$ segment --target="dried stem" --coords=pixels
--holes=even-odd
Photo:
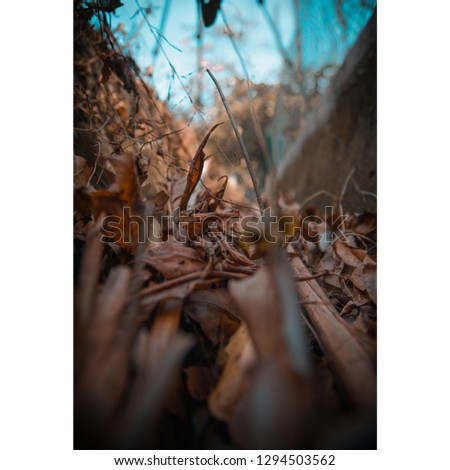
[[[324,272],[309,276],[295,276],[294,278],[296,282],[301,282],[308,281],[310,280],[319,278],[327,275],[330,274],[328,271],[324,271]]]
[[[343,215],[343,210],[342,201],[344,196],[347,189],[348,184],[355,171],[355,168],[352,168],[347,176],[345,180],[342,188],[340,194],[338,202],[339,206],[340,215]]]
[[[225,108],[238,141],[246,161],[247,165],[252,181],[257,200],[261,212],[262,214],[265,208],[260,194],[256,177],[253,168],[251,164],[250,158],[242,138],[238,130],[237,125],[232,114],[224,95],[222,90],[218,82],[210,70],[206,68],[206,71],[210,76],[214,83],[218,91]]]

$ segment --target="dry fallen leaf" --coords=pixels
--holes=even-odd
[[[367,255],[365,251],[361,249],[350,248],[347,244],[339,240],[334,243],[334,248],[337,255],[342,261],[349,266],[354,267],[358,266],[362,262],[363,262]]]
[[[185,373],[187,378],[187,383],[186,384],[190,394],[195,400],[201,401],[205,401],[209,398],[210,393],[214,386],[216,381],[209,367],[197,366],[192,366],[185,369]]]
[[[141,329],[137,350],[137,368],[138,372],[136,379],[132,385],[128,405],[124,411],[122,419],[116,430],[116,439],[117,448],[128,449],[155,448],[160,420],[177,383],[177,378],[181,372],[182,360],[193,343],[191,336],[178,332],[173,319],[173,314],[157,319],[150,332]]]
[[[307,357],[309,353],[306,347],[305,332],[300,322],[300,313],[298,301],[295,291],[290,289],[290,283],[293,283],[292,274],[289,265],[281,265],[275,260],[270,267],[263,266],[254,274],[245,279],[238,281],[230,281],[229,290],[232,297],[239,309],[240,318],[247,323],[256,348],[261,358],[274,357],[282,358],[293,366],[301,373],[307,373],[309,361]]]
[[[178,242],[172,242],[168,241],[158,246],[153,250],[144,254],[142,259],[146,264],[162,274],[165,280],[169,280],[181,276],[204,269],[206,265],[205,261],[200,258],[197,251]]]
[[[257,361],[257,355],[246,325],[241,325],[232,337],[227,345],[220,353],[220,359],[223,369],[218,384],[212,392],[208,400],[208,404],[212,414],[219,419],[225,421],[229,420],[240,398],[248,386],[252,371]]]
[[[103,234],[120,246],[132,252],[136,251],[136,243],[143,240],[144,235],[143,218],[143,205],[140,194],[140,187],[136,171],[134,156],[130,154],[124,154],[119,156],[112,162],[115,169],[115,182],[106,190],[100,190],[90,193],[79,190],[75,192],[75,208],[80,211],[92,213],[96,221],[101,221]]]
[[[240,316],[247,324],[258,354],[263,358],[274,355],[280,354],[284,348],[284,340],[281,329],[282,315],[280,308],[280,303],[271,278],[268,268],[263,266],[255,274],[244,280],[240,281],[230,281],[229,286],[230,295],[239,308]]]
[[[376,229],[377,225],[377,215],[366,211],[361,214],[350,216],[350,217],[347,223],[348,229],[358,234],[366,236],[373,233]]]
[[[200,328],[206,336],[213,344],[220,345],[226,345],[231,335],[235,333],[239,326],[238,314],[236,308],[232,302],[226,289],[205,289],[194,291],[188,298],[184,308],[184,313],[192,320],[199,324]]]
[[[376,298],[377,293],[376,282],[376,268],[375,263],[371,262],[366,264],[362,263],[357,266],[353,272],[351,278],[353,283],[359,290],[367,292],[370,298],[375,304],[377,303]]]
[[[228,182],[228,177],[229,176],[225,175],[218,179],[224,179],[224,180],[219,190],[215,193],[214,201],[209,204],[208,211],[211,212],[215,211],[220,203],[224,196],[225,192]]]
[[[206,135],[200,144],[192,161],[187,178],[186,186],[179,206],[181,211],[186,210],[189,200],[192,194],[200,179],[203,169],[205,154],[203,150],[212,132],[222,123],[217,123],[219,124],[214,125],[211,129]]]
[[[335,379],[347,398],[355,406],[363,408],[373,408],[376,403],[376,371],[374,354],[375,344],[368,338],[363,338],[359,332],[344,320],[340,316],[316,280],[309,280],[297,284],[300,297],[312,326],[333,372]],[[311,275],[299,257],[293,257],[292,264],[299,277],[306,277]],[[344,250],[345,255],[349,257],[350,261],[359,260],[353,253],[349,255],[347,250]],[[289,246],[288,251],[293,252],[293,247]]]

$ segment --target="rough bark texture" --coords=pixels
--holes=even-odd
[[[332,81],[328,91],[321,100],[316,111],[310,118],[305,130],[294,145],[280,172],[280,183],[283,190],[294,189],[296,197],[300,202],[317,191],[324,190],[339,196],[348,175],[355,168],[354,178],[360,189],[376,193],[376,133],[377,91],[376,10],[348,55],[344,63]],[[345,209],[359,212],[365,210],[376,212],[376,200],[373,196],[363,195],[355,189],[354,183],[350,182],[342,202]],[[314,205],[321,208],[334,202],[329,196],[322,196],[314,201]]]

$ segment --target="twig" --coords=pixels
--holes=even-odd
[[[92,179],[97,169],[97,167],[98,161],[100,157],[100,153],[101,145],[99,141],[98,144],[98,153],[96,158],[95,161],[92,173],[91,174],[86,185],[86,189],[87,188],[90,186],[91,182]],[[97,182],[98,184],[98,181]]]
[[[295,35],[294,39],[296,55],[295,57],[296,67],[299,74],[301,74],[302,66],[302,59],[301,36],[300,12],[300,0],[294,0],[293,4],[294,12],[293,10],[294,16],[293,14],[295,25]]]
[[[150,144],[154,143],[154,142],[159,140],[163,138],[180,132],[186,129],[186,127],[179,129],[169,132],[168,132],[153,139],[149,141],[145,141],[143,142],[139,151],[140,152],[141,152],[144,146]]]
[[[196,101],[201,108],[202,104],[202,69],[203,47],[203,31],[202,10],[201,3],[199,0],[197,3],[197,46],[196,50],[197,54],[197,92]]]
[[[239,132],[235,121],[224,95],[222,90],[218,82],[210,70],[206,68],[206,71],[210,76],[214,83],[218,91],[227,113],[236,136],[246,161],[247,165],[252,181],[257,200],[261,212],[262,214],[265,208],[259,191],[256,176],[252,167],[249,155],[246,148],[242,138]]]
[[[168,13],[170,6],[171,0],[166,0],[165,2],[161,20],[158,31],[158,34],[165,39],[163,33],[164,35],[164,31],[168,15]],[[153,51],[153,66],[155,66],[156,59],[159,51],[159,42],[157,42]],[[175,49],[179,50],[178,48]]]
[[[377,195],[375,193],[368,191],[360,189],[360,188],[357,182],[354,177],[353,182],[354,186],[356,191],[362,195],[364,196],[365,195],[370,196],[376,199],[377,199]]]
[[[355,168],[352,168],[347,176],[345,180],[339,196],[338,204],[339,206],[340,215],[343,215],[343,210],[342,201],[344,196],[347,189],[348,184],[353,175],[355,171]]]
[[[96,133],[100,131],[109,123],[110,119],[108,116],[105,121],[100,127],[96,129],[92,129],[91,127],[87,129],[77,128],[79,127],[74,127],[72,128],[76,131],[85,132],[92,132]]]
[[[366,236],[350,230],[346,230],[345,232],[344,230],[344,235],[351,235],[357,238],[361,238],[361,239],[370,243],[375,246],[376,244],[377,246],[377,242]],[[373,231],[376,230],[377,227],[374,227]]]
[[[157,35],[154,30],[155,28],[149,23],[141,6],[137,0],[135,2],[149,29],[164,56],[176,78],[183,89],[189,100],[193,106],[196,111],[198,111],[194,102],[189,92],[184,84],[181,79],[175,67],[169,58],[162,44],[160,39]]]
[[[304,207],[307,202],[309,202],[317,197],[322,195],[326,195],[336,200],[339,200],[339,197],[325,190],[319,190],[306,198],[306,199],[303,200],[301,204],[301,207]]]
[[[247,275],[243,273],[238,273],[226,271],[210,270],[208,265],[204,270],[197,272],[189,273],[164,282],[163,283],[155,284],[149,287],[145,288],[140,291],[140,297],[148,296],[167,289],[187,282],[192,281],[198,280],[200,282],[204,281],[209,275],[218,278],[228,278],[241,279],[247,277]]]
[[[283,59],[288,66],[292,69],[294,69],[293,63],[288,54],[283,44],[280,33],[273,19],[263,3],[261,7],[265,17],[271,29],[275,39],[278,48],[281,55],[282,55]]]
[[[327,275],[329,274],[331,274],[327,271],[321,273],[309,276],[305,276],[303,277],[299,276],[295,276],[294,278],[296,282],[302,282],[311,280],[319,278]]]
[[[251,210],[256,212],[258,209],[255,208],[244,204],[235,203],[224,199],[217,196],[209,190],[209,189],[202,180],[203,179],[200,179],[200,183],[204,188],[207,193],[212,197],[213,197],[222,202],[225,204],[236,207]]]

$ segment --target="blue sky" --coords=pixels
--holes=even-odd
[[[370,9],[361,8],[355,9],[358,0],[347,0],[342,3],[344,16],[351,26],[344,35],[335,8],[335,0],[301,0],[301,17],[303,65],[307,68],[317,68],[329,61],[340,63],[371,15]],[[153,64],[152,83],[162,100],[169,99],[169,106],[186,110],[190,104],[185,92],[173,73],[166,57],[160,51],[154,64],[153,52],[156,42],[149,28],[138,11],[138,4],[145,9],[150,5],[152,10],[147,17],[149,23],[157,29],[160,24],[165,0],[122,0],[124,6],[119,8],[112,18],[113,27],[122,23],[127,36],[135,34],[131,53],[142,70]],[[256,0],[223,0],[222,7],[225,16],[235,35],[241,53],[246,63],[250,78],[256,82],[279,83],[283,62],[271,30]],[[196,0],[171,0],[164,35],[174,47],[162,39],[162,46],[188,91],[194,96],[197,67],[196,36],[197,26],[197,9]],[[213,26],[203,30],[203,64],[213,70],[218,80],[226,87],[233,75],[244,78],[244,73],[230,41],[223,33],[224,24],[219,14]],[[277,25],[285,48],[293,54],[294,14],[293,0],[265,0],[266,7]],[[212,102],[214,87],[208,76],[204,73],[201,79],[204,88],[203,99],[207,105]]]

